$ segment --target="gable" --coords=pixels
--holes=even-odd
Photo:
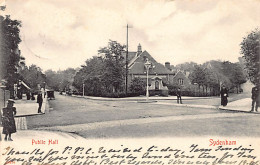
[[[170,71],[163,65],[159,63],[146,51],[143,52],[137,56],[137,54],[129,63],[129,73],[132,74],[145,74],[143,73],[147,70],[146,69],[144,65],[144,64],[146,61],[146,59],[148,59],[150,63],[151,61],[152,67],[149,71],[150,74],[174,74],[174,73]]]
[[[185,74],[181,71],[178,71],[174,77],[172,78],[175,79],[181,78],[184,79],[188,79]]]
[[[178,84],[179,79],[183,79],[184,83],[184,85],[192,84],[191,83],[189,79],[182,71],[178,71],[174,77],[173,78],[173,82],[174,84]]]
[[[130,61],[136,56],[137,52],[128,52],[128,61]],[[122,52],[122,56],[123,56],[125,60],[126,58],[126,52]]]
[[[148,58],[149,62],[154,63],[159,63],[146,51],[143,52],[137,56],[136,57],[133,62],[141,62],[145,63],[146,62],[146,58]],[[130,63],[129,64],[130,66]]]

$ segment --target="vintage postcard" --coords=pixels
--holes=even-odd
[[[0,118],[0,164],[31,165],[173,165],[181,164],[208,165],[260,165],[260,115],[259,111],[260,59],[260,0],[254,0],[101,0],[0,0],[0,77],[1,81]]]

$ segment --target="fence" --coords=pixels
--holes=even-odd
[[[0,108],[1,110],[4,106],[5,105],[6,107],[6,102],[9,98],[10,100],[10,91],[8,90],[1,90],[0,95]]]

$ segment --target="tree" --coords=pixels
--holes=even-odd
[[[176,65],[175,69],[176,68],[178,70],[183,70],[185,72],[191,72],[196,68],[194,67],[198,65],[198,64],[194,62],[187,62],[180,64]]]
[[[222,64],[223,71],[222,69],[223,76],[224,75],[229,78],[230,86],[230,88],[232,88],[236,87],[237,89],[237,94],[240,87],[240,84],[242,84],[246,82],[246,78],[243,71],[241,67],[238,63],[232,63],[228,61],[224,61]]]
[[[49,87],[57,91],[59,90],[63,91],[66,90],[66,91],[71,89],[72,88],[72,84],[74,80],[74,75],[75,77],[76,70],[72,68],[68,68],[68,69],[61,71],[56,72],[51,70],[48,70],[45,72],[47,80],[46,79],[47,83],[48,87]]]
[[[198,65],[197,64],[194,68],[194,70],[189,76],[190,81],[191,79],[192,84],[198,84],[199,88],[200,91],[200,87],[204,85],[206,82],[206,74],[203,67],[202,67]]]
[[[82,66],[82,67],[76,74],[74,78],[73,84],[72,84],[79,92],[83,92],[84,77],[85,73],[85,66]]]
[[[144,94],[146,89],[145,90],[146,83],[143,79],[139,78],[134,78],[131,83],[130,87],[130,91],[133,93],[140,94]]]
[[[221,84],[225,84],[225,86],[231,89],[231,88],[235,88],[238,90],[239,89],[241,84],[245,82],[246,82],[246,78],[242,68],[240,64],[238,63],[232,63],[228,61],[216,61],[212,60],[203,64],[203,68],[204,66],[206,69],[206,80],[208,85],[206,86],[210,86],[214,88],[214,93],[218,92]]]
[[[205,80],[206,82],[204,84],[206,88],[206,93],[208,93],[207,89],[210,88],[213,93],[211,94],[213,94],[217,93],[215,92],[218,87],[219,89],[218,83],[219,85],[218,81],[218,77],[217,76],[212,69],[205,68],[204,70],[205,76]]]
[[[232,83],[233,83],[235,87],[236,85],[237,91],[237,93],[239,93],[240,85],[246,82],[247,80],[242,68],[241,67],[238,63],[237,65],[236,63],[233,75]]]
[[[1,40],[0,44],[1,62],[0,67],[1,74],[0,72],[1,79],[6,79],[7,81],[7,87],[11,92],[11,97],[13,97],[13,88],[14,84],[18,82],[18,70],[21,58],[20,54],[20,50],[18,49],[18,45],[21,41],[19,34],[21,25],[21,22],[16,20],[12,20],[9,16],[0,16],[0,28]]]
[[[85,62],[86,64],[82,66],[82,67],[76,74],[74,78],[73,85],[74,86],[80,91],[83,92],[83,84],[85,84],[85,94],[90,95],[100,95],[101,93],[101,89],[103,88],[103,84],[100,82],[103,80],[101,80],[103,72],[104,66],[102,59],[102,58],[95,56],[90,59],[89,59]]]
[[[91,95],[102,95],[120,92],[124,90],[124,70],[124,57],[121,55],[124,50],[125,46],[120,44],[115,41],[110,40],[107,47],[104,47],[98,50],[100,56],[95,56],[85,62],[86,64],[82,66],[82,67],[75,75],[73,84],[79,91],[83,91],[83,84],[85,84],[84,89],[85,93]]]
[[[47,70],[46,72],[45,70],[46,79],[46,83],[48,87],[54,90],[58,91],[59,89],[60,84],[62,80],[62,78],[59,74],[59,73],[56,72],[51,70]]]
[[[125,46],[115,41],[110,40],[107,47],[102,48],[99,50],[98,51],[99,53],[104,55],[103,59],[104,69],[103,68],[104,73],[102,75],[102,81],[104,84],[108,92],[117,92],[121,89],[124,84],[125,71],[124,68],[125,64],[124,62],[124,58],[122,55],[123,50],[124,52]]]
[[[20,71],[20,79],[24,81],[28,86],[29,84],[29,87],[36,91],[38,90],[38,84],[40,84],[42,86],[45,81],[46,83],[46,75],[42,73],[42,72],[41,68],[33,64],[34,65],[29,66],[28,68],[26,65],[24,69]]]
[[[62,90],[68,91],[71,90],[73,81],[74,81],[74,77],[76,72],[76,70],[72,68],[69,68],[63,71],[59,72],[58,73],[58,74],[61,78],[61,83],[60,81],[59,89]]]
[[[243,40],[240,45],[241,45],[241,54],[243,54],[243,58],[245,59],[246,63],[246,67],[250,81],[255,85],[260,84],[260,57],[259,59],[260,53],[260,33],[259,29],[256,29],[251,32],[251,33],[246,36],[248,37],[244,37]]]

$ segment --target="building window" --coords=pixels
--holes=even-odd
[[[182,78],[179,78],[178,80],[178,84],[181,85],[183,85],[184,82]]]
[[[148,60],[146,56],[143,56],[143,61],[146,62]]]

